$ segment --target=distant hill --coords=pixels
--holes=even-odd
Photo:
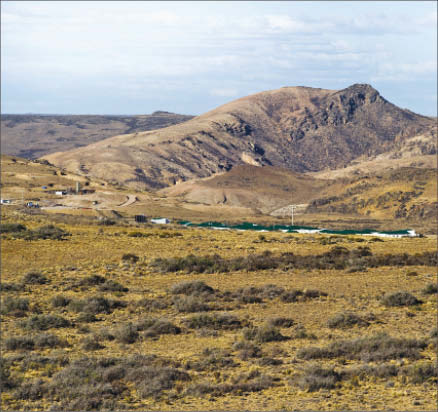
[[[20,114],[2,114],[1,119],[1,150],[3,154],[18,156],[33,159],[50,153],[68,150],[84,146],[115,135],[158,129],[186,121],[192,118],[192,116],[182,115],[161,111],[157,111],[149,115],[130,116],[88,115],[56,115]]]
[[[140,189],[149,188],[158,189],[188,180],[208,177],[244,164],[279,167],[298,172],[315,172],[346,167],[355,162],[367,161],[386,154],[403,157],[418,156],[433,156],[436,152],[436,119],[419,115],[397,107],[382,97],[377,90],[367,84],[356,84],[342,90],[330,90],[305,87],[289,87],[263,92],[236,100],[186,122],[154,131],[133,133],[116,136],[94,143],[85,147],[45,156],[50,162],[73,171],[117,182]]]

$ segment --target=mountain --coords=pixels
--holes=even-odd
[[[111,137],[81,148],[45,156],[47,160],[66,169],[141,189],[148,188],[158,189],[191,179],[208,177],[244,164],[285,168],[297,172],[315,172],[346,167],[357,161],[369,160],[387,153],[428,156],[436,154],[436,119],[419,115],[396,106],[386,100],[370,85],[356,84],[342,90],[330,90],[305,87],[288,87],[259,93],[236,100],[186,122],[154,131],[133,133]],[[415,151],[408,150],[412,141]]]
[[[1,114],[1,148],[3,154],[18,156],[34,159],[50,153],[68,150],[87,145],[112,136],[127,133],[157,129],[190,120],[193,116],[175,114],[158,110],[150,115],[130,116],[84,115],[69,115]]]

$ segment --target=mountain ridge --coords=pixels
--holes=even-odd
[[[369,159],[398,149],[402,150],[406,141],[420,135],[424,137],[421,143],[425,155],[435,153],[436,122],[431,118],[401,109],[383,98],[377,90],[366,84],[355,84],[341,90],[317,89],[303,86],[289,87],[258,93],[235,100],[182,123],[157,130],[115,136],[75,150],[47,155],[45,159],[67,169],[141,189],[159,189],[189,180],[207,177],[243,164],[282,167],[299,173],[344,168],[360,157]]]

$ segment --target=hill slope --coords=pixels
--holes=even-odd
[[[106,138],[124,133],[130,133],[157,129],[175,124],[191,119],[190,116],[158,111],[150,115],[130,116],[69,115],[27,115],[5,114],[1,116],[1,146],[3,154],[31,158],[36,158],[50,153],[68,150],[87,145]]]
[[[314,178],[285,169],[277,168],[271,166],[259,167],[248,165],[239,165],[228,172],[215,175],[209,178],[189,181],[164,189],[158,192],[168,197],[173,197],[190,202],[212,205],[218,204],[230,206],[245,207],[257,210],[263,213],[268,213],[275,209],[292,204],[304,204],[326,193],[328,187],[339,186],[338,182]]]
[[[436,136],[435,120],[399,108],[385,100],[375,89],[368,85],[354,85],[339,91],[299,87],[289,87],[260,93],[239,99],[181,124],[154,131],[116,136],[78,149],[46,156],[50,162],[68,169],[108,180],[113,180],[139,188],[162,188],[181,181],[207,177],[240,164],[267,165],[286,168],[298,172],[313,172],[344,167],[359,157],[367,159],[392,151],[402,150],[408,140],[418,136],[422,136],[417,145],[422,155],[436,154],[435,140]]]

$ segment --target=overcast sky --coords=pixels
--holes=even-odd
[[[296,85],[334,89],[341,89],[355,83],[369,83],[393,103],[421,114],[436,115],[437,105],[437,5],[436,1],[346,2],[194,2],[61,1],[1,1],[1,113],[140,114],[163,110],[187,114],[199,114],[236,98],[261,91]]]

